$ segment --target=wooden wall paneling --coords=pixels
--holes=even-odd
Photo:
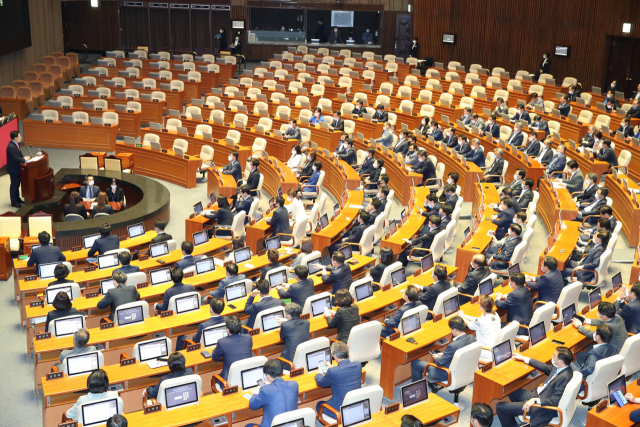
[[[150,28],[151,38],[150,42],[152,51],[167,51],[171,50],[170,43],[171,37],[171,33],[169,13],[169,8],[150,8]]]
[[[134,49],[138,46],[149,46],[149,12],[148,8],[136,7],[120,7],[120,14],[122,47],[128,49]]]
[[[79,49],[79,46],[86,44],[88,49],[100,51],[117,49],[119,46],[118,3],[114,1],[100,1],[98,8],[92,8],[89,2],[71,1],[64,1],[62,5],[64,12],[64,17],[66,25],[64,25],[64,44],[71,49]]]
[[[191,10],[191,31],[192,49],[200,54],[209,53],[211,52],[211,37],[210,18],[211,12],[208,10]]]
[[[170,10],[171,26],[171,39],[172,41],[171,46],[173,51],[177,53],[184,52],[191,52],[192,50],[190,23],[190,9],[185,9],[173,8]]]

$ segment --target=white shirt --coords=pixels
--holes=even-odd
[[[472,320],[468,325],[469,329],[476,331],[476,340],[484,347],[492,348],[496,344],[496,340],[501,327],[500,317],[495,313],[483,313],[480,317],[474,318],[469,316],[465,316],[468,320]]]
[[[290,168],[299,168],[301,164],[303,155],[297,153],[292,155],[290,159],[288,160],[287,165]]]
[[[301,200],[294,197],[292,201],[287,205],[285,207],[289,213],[293,215],[293,219],[297,222],[307,217],[304,206]]]

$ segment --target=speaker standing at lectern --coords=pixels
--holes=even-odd
[[[19,192],[20,182],[20,164],[25,162],[31,158],[28,156],[23,156],[20,147],[20,142],[23,140],[21,134],[17,131],[12,131],[10,134],[11,142],[8,144],[6,152],[7,164],[7,171],[10,176],[10,191],[11,207],[19,207],[26,202],[20,198]]]

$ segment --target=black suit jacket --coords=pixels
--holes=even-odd
[[[166,375],[163,375],[157,385],[153,386],[147,388],[147,396],[153,399],[157,398],[160,386],[163,381],[183,377],[181,376],[194,375],[192,368],[187,368],[181,371],[172,372]]]
[[[519,236],[508,240],[502,245],[500,252],[495,254],[493,258],[495,260],[506,262],[508,262],[513,254],[515,249],[522,241],[522,237]]]
[[[427,180],[436,177],[435,171],[435,167],[430,159],[426,158],[424,162],[422,162],[413,168],[414,173],[423,174],[422,183],[423,183]]]
[[[556,303],[564,287],[564,281],[561,272],[557,269],[548,272],[539,277],[536,282],[527,282],[527,285],[532,292],[537,290],[538,292],[537,300],[540,301]]]
[[[618,165],[617,157],[613,148],[611,147],[610,147],[604,150],[601,149],[597,154],[596,153],[598,159],[602,161],[605,161],[609,163],[609,167],[611,168]]]
[[[448,138],[445,137],[444,141],[449,148],[456,148],[454,147],[458,146],[458,138],[455,134]]]
[[[253,204],[254,198],[250,195],[248,198],[238,203],[237,207],[235,208],[235,212],[237,212],[244,211],[246,215],[247,214],[249,213],[251,206],[252,202]]]
[[[298,304],[302,308],[304,308],[304,305],[307,299],[315,294],[314,283],[312,279],[308,278],[299,282],[291,284],[288,289],[282,289],[278,290],[278,294],[281,299],[291,299],[291,302]]]
[[[616,301],[614,304],[615,307],[618,311],[619,316],[624,320],[627,331],[633,334],[636,334],[640,332],[640,299],[636,299],[636,300],[626,303]]]
[[[500,132],[500,126],[496,123],[492,123],[491,125],[487,125],[485,129],[485,131],[490,132],[494,139],[495,138],[499,138]]]
[[[307,162],[304,166],[300,172],[300,176],[311,176],[313,172],[313,161],[307,161]]]
[[[68,204],[64,206],[64,214],[65,216],[72,213],[77,214],[81,216],[85,219],[89,218],[88,217],[87,212],[85,207],[82,203],[75,206],[75,211],[70,208],[72,207]]]
[[[88,253],[88,257],[94,257],[96,254],[101,255],[110,250],[119,249],[120,245],[118,236],[114,235],[108,235],[110,236],[101,237],[95,240],[91,248]]]
[[[344,236],[343,240],[348,243],[354,243],[359,244],[362,237],[364,230],[370,225],[365,223],[361,224],[358,223],[351,228]]]
[[[343,154],[339,154],[338,157],[343,160],[347,162],[348,164],[353,166],[353,165],[357,164],[357,156],[356,151],[354,148],[350,148]]]
[[[359,170],[359,175],[366,174],[371,174],[371,173],[374,169],[373,164],[374,166],[374,159],[375,158],[371,157],[369,158],[365,158],[365,159]]]
[[[231,163],[231,162],[223,167],[222,174],[228,174],[233,176],[236,181],[236,182],[242,179],[242,172],[240,164],[237,160]]]
[[[458,287],[458,292],[473,296],[477,289],[480,282],[487,277],[490,273],[490,268],[486,266],[481,268],[470,271],[466,275],[464,283]]]
[[[336,268],[330,266],[325,268],[331,273],[327,275],[322,274],[322,279],[324,284],[333,284],[332,293],[334,296],[338,290],[343,289],[349,289],[352,282],[353,282],[353,278],[351,270],[348,264],[344,263],[346,264],[341,265]]]
[[[340,307],[335,310],[336,312],[335,316],[326,318],[328,326],[331,328],[337,328],[337,340],[347,343],[351,329],[360,324],[359,305],[354,304],[349,307]]]
[[[237,334],[233,335],[230,335],[219,340],[212,355],[212,361],[218,361],[223,360],[223,368],[220,375],[223,379],[227,380],[230,366],[237,361],[249,358],[254,357],[252,350],[252,336],[247,334]]]
[[[498,225],[498,229],[496,231],[496,239],[502,239],[506,233],[515,215],[515,211],[514,208],[510,208],[505,211],[499,212],[497,219],[492,219],[492,222],[497,225]]]
[[[508,294],[505,300],[500,299],[495,302],[498,309],[507,309],[507,323],[514,321],[518,321],[522,325],[529,325],[531,319],[533,314],[533,305],[531,292],[525,285],[519,288],[514,290]]]
[[[33,250],[27,262],[27,266],[31,267],[35,265],[37,269],[40,264],[42,264],[62,261],[66,261],[66,257],[62,252],[59,247],[50,245],[42,246]]]
[[[46,332],[50,331],[48,329],[50,322],[56,319],[77,314],[77,309],[72,307],[68,310],[61,310],[55,309],[49,312],[48,312],[46,320],[45,328],[45,332]]]
[[[208,320],[200,324],[196,333],[191,339],[196,343],[200,343],[204,329],[211,327],[216,325],[223,324],[226,318],[222,316],[218,316],[216,317],[212,317]],[[181,349],[175,349],[178,350],[183,350]]]
[[[558,406],[560,400],[567,385],[572,378],[573,374],[571,367],[567,367],[555,376],[545,388],[539,396],[541,406]],[[557,416],[557,412],[552,410],[548,410],[535,407],[531,409],[530,413],[531,417],[531,424],[536,426],[545,425],[554,417]],[[548,365],[531,358],[529,365],[552,378],[557,368],[552,365]]]
[[[20,149],[13,141],[10,141],[7,146],[6,152],[7,162],[6,169],[7,167],[7,173],[11,175],[20,175],[20,164],[26,161]]]
[[[274,236],[281,233],[286,234],[291,234],[291,229],[289,221],[289,214],[288,210],[284,207],[279,207],[273,211],[273,215],[271,220],[269,224],[274,228]]]
[[[594,184],[591,185],[591,186],[584,190],[584,192],[580,194],[576,195],[576,199],[582,203],[592,203],[594,200],[598,189],[598,185]]]
[[[116,188],[115,196],[112,190],[111,186],[109,186],[109,187],[106,191],[108,201],[113,202],[123,202],[124,200],[124,195],[123,190],[119,187]]]
[[[137,289],[133,286],[119,285],[118,287],[109,290],[98,303],[97,306],[100,309],[104,309],[110,306],[111,307],[111,311],[108,318],[113,321],[116,309],[121,305],[140,300],[140,295]]]
[[[151,239],[150,244],[154,244],[164,242],[170,240],[172,240],[172,236],[168,234],[163,232],[164,233],[161,233]]]
[[[541,62],[539,70],[543,70],[541,74],[548,74],[550,69],[551,61],[550,59],[546,59],[546,61],[543,59]]]
[[[284,345],[281,353],[281,357],[292,362],[298,345],[310,340],[310,322],[307,320],[302,320],[299,318],[293,318],[289,321],[283,322],[281,325],[280,334],[280,338]]]
[[[341,119],[336,120],[334,119],[331,124],[330,126],[335,130],[344,132],[344,120],[340,118]]]
[[[247,180],[246,184],[249,185],[251,190],[255,190],[258,187],[260,179],[260,174],[258,168],[254,169],[256,170],[251,171],[251,172],[248,177]],[[256,195],[254,194],[252,193],[252,195]]]
[[[229,208],[222,208],[215,211],[210,214],[203,214],[208,219],[213,220],[217,220],[217,225],[223,225],[228,226],[232,225],[233,221],[233,214]]]
[[[436,228],[430,231],[427,225],[425,229],[421,235],[411,241],[411,245],[416,246],[414,245],[419,245],[420,248],[430,249],[431,246],[436,235],[442,231],[440,228]]]
[[[383,123],[388,121],[388,114],[385,110],[381,113],[377,111],[376,112],[372,118],[378,120],[379,122],[383,122]]]
[[[99,186],[94,183],[91,190],[92,191],[91,198],[97,198],[101,190]],[[80,190],[78,195],[82,198],[89,198],[88,195],[88,187],[87,185],[83,185]]]
[[[174,285],[172,286],[165,291],[164,298],[163,302],[159,308],[160,311],[167,311],[171,297],[185,293],[194,291],[194,287],[191,285],[186,285],[180,282],[172,284]]]
[[[459,197],[457,194],[453,193],[450,197],[445,200],[444,204],[446,204],[450,205],[452,209],[455,209],[456,204],[459,199]]]
[[[114,213],[113,207],[111,205],[107,204],[106,203],[102,211],[99,210],[97,205],[93,208],[92,212],[92,216],[94,216],[94,218],[97,213],[105,213],[110,215]]]
[[[434,282],[431,286],[426,286],[422,288],[423,292],[420,297],[420,301],[432,311],[438,296],[443,292],[447,290],[451,287],[451,283],[446,280]]]
[[[527,209],[527,208],[532,201],[533,199],[533,192],[532,190],[528,190],[525,192],[520,194],[520,195],[517,199],[518,205],[520,206],[521,210]]]
[[[409,147],[409,143],[408,139],[406,139],[396,145],[393,150],[394,153],[401,153],[404,157],[408,151]]]
[[[503,168],[504,164],[504,159],[502,158],[498,158],[485,173],[485,175],[501,175],[502,173]]]

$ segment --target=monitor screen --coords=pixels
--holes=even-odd
[[[601,293],[600,288],[595,289],[589,293],[589,303],[591,308],[595,308],[601,301]]]
[[[479,284],[479,294],[482,295],[491,295],[493,292],[493,284],[491,278],[488,278]]]
[[[348,259],[352,258],[352,249],[350,245],[345,245],[338,250],[342,253],[344,254],[345,260],[350,260]]]
[[[109,418],[118,413],[117,404],[117,398],[87,404],[81,406],[82,410],[83,426],[87,426],[106,423]]]
[[[433,254],[429,254],[422,258],[421,259],[421,268],[423,272],[427,271],[432,268],[434,264],[433,261]]]
[[[170,267],[166,267],[160,269],[154,270],[150,272],[150,280],[152,286],[169,282],[173,281],[172,280]]]
[[[267,380],[266,376],[263,371],[263,366],[258,367],[242,371],[241,373],[242,389],[245,390],[257,387],[258,385],[258,380],[262,380],[266,382]]]
[[[84,248],[87,249],[88,249],[92,247],[94,242],[99,238],[100,238],[100,234],[92,234],[94,235],[84,236],[83,239]]]
[[[67,319],[59,320],[54,321],[54,327],[55,331],[54,335],[57,337],[71,335],[83,327],[83,318],[83,315],[74,316]]]
[[[459,297],[460,296],[456,295],[444,301],[443,305],[445,318],[459,311]]]
[[[470,233],[470,229],[468,226],[464,231],[464,237],[467,238]]]
[[[342,422],[343,427],[348,427],[371,420],[370,404],[369,399],[366,399],[352,404],[341,406],[340,410],[341,414]]]
[[[533,346],[542,341],[546,338],[546,330],[545,326],[544,321],[530,327],[529,329],[531,346]]]
[[[402,329],[403,335],[409,334],[421,328],[420,317],[418,312],[414,314],[406,317],[402,319]]]
[[[361,301],[372,296],[373,296],[372,282],[368,282],[363,284],[362,284],[355,287],[355,291],[356,301]]]
[[[307,266],[309,271],[309,275],[310,275],[323,271],[323,269],[314,267],[315,264],[322,265],[322,259],[323,258],[320,257],[307,261]]]
[[[568,306],[562,310],[563,321],[563,325],[566,326],[572,323],[572,319],[573,317],[576,313],[575,307],[575,303],[573,303]]]
[[[67,375],[70,376],[84,374],[93,372],[95,370],[99,369],[99,358],[97,352],[76,356],[68,356],[65,360],[67,367]]]
[[[406,222],[407,218],[406,214],[406,210],[403,210],[401,213],[401,220],[403,224]]]
[[[322,298],[315,300],[311,302],[312,313],[312,317],[321,316],[324,312],[324,308],[331,309],[331,296],[327,296]]]
[[[520,272],[520,268],[518,263],[516,263],[508,268],[508,273],[510,277],[512,273],[518,273]]]
[[[396,286],[405,282],[406,281],[406,277],[404,268],[402,268],[398,270],[391,273],[391,279],[393,286]]]
[[[145,230],[144,225],[143,223],[139,223],[137,224],[131,225],[126,228],[128,228],[128,232],[129,238],[132,238],[140,236],[144,234],[145,234]]]
[[[307,371],[310,372],[317,370],[321,362],[331,362],[331,358],[330,347],[326,347],[326,348],[308,353],[306,355]]]
[[[396,222],[397,221],[393,220],[389,222],[389,234],[392,235],[396,232],[397,228]]]
[[[258,209],[256,209],[256,211],[254,213],[254,219],[255,221],[259,221],[263,218],[263,214],[262,210]]]
[[[199,232],[192,234],[192,238],[193,240],[194,246],[197,246],[208,242],[209,240],[208,230],[204,230]]]
[[[321,228],[325,228],[328,224],[328,216],[327,214],[323,214],[325,215],[321,216],[319,221],[320,223]]]
[[[198,215],[203,211],[203,207],[202,202],[199,202],[193,205],[194,212],[197,216]]]
[[[39,275],[40,279],[46,279],[55,277],[54,274],[55,267],[59,264],[61,264],[61,262],[53,262],[55,263],[50,263],[40,264],[39,267]]]
[[[402,387],[401,391],[403,408],[410,406],[428,399],[428,392],[426,379],[421,379],[420,381],[414,382]]]
[[[195,262],[196,272],[198,274],[202,274],[210,271],[214,271],[215,269],[215,263],[213,257],[208,257],[203,259],[202,259]]]
[[[223,324],[210,327],[203,330],[202,334],[204,342],[204,347],[211,347],[217,345],[218,340],[229,335],[225,324]]]
[[[117,311],[118,325],[120,326],[142,322],[144,321],[143,309],[142,306],[138,306],[134,307],[126,308],[118,310]]]
[[[512,357],[512,350],[511,343],[509,339],[495,346],[492,350],[494,362],[494,366],[497,366],[508,360]]]
[[[236,250],[233,252],[235,261],[236,264],[242,262],[249,260],[251,257],[251,252],[249,247],[245,247]]]
[[[167,345],[166,338],[159,339],[147,342],[138,344],[139,356],[139,361],[142,362],[168,356],[168,349]]]
[[[266,250],[275,249],[280,249],[281,247],[281,241],[279,236],[278,236],[265,240],[265,246]]]
[[[298,419],[298,420],[286,422],[286,423],[275,425],[271,427],[303,427],[304,425],[304,419]]]
[[[162,242],[157,244],[151,245],[149,247],[149,252],[152,258],[159,257],[165,255],[169,253],[168,247],[168,243],[166,242]]]
[[[200,306],[199,303],[199,294],[193,294],[182,297],[176,298],[175,301],[177,314],[180,314],[193,311],[198,310]]]
[[[271,288],[273,288],[287,282],[288,280],[287,275],[287,271],[283,270],[269,275],[269,279]]]
[[[165,389],[166,407],[168,409],[192,403],[198,402],[197,386],[195,382],[190,383],[168,388]]]
[[[265,332],[276,329],[280,328],[280,324],[275,319],[284,319],[284,310],[279,310],[279,311],[262,316],[261,321],[262,319],[262,328],[263,332]]]
[[[621,375],[621,376],[614,380],[608,384],[608,388],[609,404],[613,405],[617,403],[615,398],[613,395],[616,391],[620,390],[620,391],[624,397],[627,393],[626,386],[625,375]]]
[[[72,286],[65,286],[63,287],[55,288],[46,290],[46,296],[47,304],[52,304],[56,296],[59,292],[66,292],[71,301],[73,300],[72,290]]]
[[[107,294],[107,293],[110,289],[114,289],[116,287],[115,282],[113,279],[102,279],[100,283],[100,293],[103,295]]]
[[[611,280],[614,293],[615,292],[617,292],[622,284],[621,272],[618,272],[617,274],[613,276]]]
[[[226,286],[225,289],[226,300],[231,301],[242,298],[246,296],[246,286],[244,282],[233,285]]]
[[[111,268],[119,265],[119,263],[118,254],[114,253],[112,254],[102,255],[98,256],[98,261],[99,269]]]

